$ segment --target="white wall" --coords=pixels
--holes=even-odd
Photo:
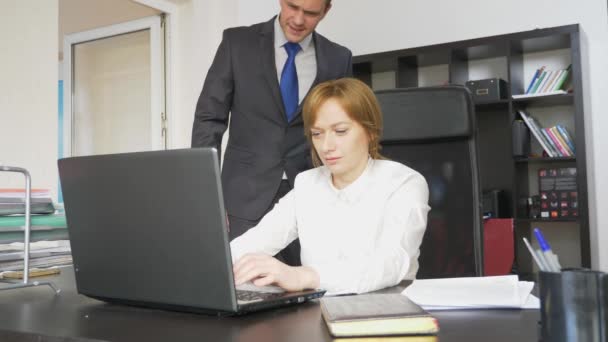
[[[170,148],[176,148],[189,147],[191,143],[191,133],[196,103],[201,90],[205,76],[210,66],[220,41],[224,29],[236,25],[235,16],[236,9],[235,0],[191,0],[180,4],[178,9],[176,31],[173,37],[176,41],[177,51],[172,52],[174,71],[174,83],[173,114],[170,131],[174,133],[170,138]]]
[[[599,249],[608,244],[608,179],[608,157],[600,154],[600,146],[608,146],[608,135],[601,133],[608,130],[608,95],[608,85],[605,81],[608,70],[608,26],[607,4],[605,0],[572,1],[568,0],[522,0],[500,1],[468,0],[453,1],[443,0],[409,1],[397,0],[333,0],[333,8],[319,27],[319,31],[331,39],[350,48],[355,55],[422,46],[548,27],[580,23],[583,63],[585,120],[591,228],[592,263],[594,267],[608,271],[608,249]],[[247,25],[266,20],[278,12],[278,0],[234,0],[226,4],[215,1],[195,1],[199,6],[188,4],[183,11],[192,11],[189,26],[182,29],[195,28],[197,32],[190,32],[201,39],[200,45],[193,46],[193,54],[183,59],[189,70],[183,70],[184,82],[179,82],[183,92],[180,99],[184,101],[179,115],[183,116],[180,128],[185,135],[190,133],[192,112],[206,72],[220,38],[221,29],[233,23],[237,25]],[[204,12],[204,2],[216,5]],[[210,16],[209,11],[222,13],[219,17]],[[212,25],[202,25],[211,19]]]
[[[0,22],[0,42],[2,42],[2,52],[0,56],[0,73],[2,81],[0,85],[0,164],[5,164],[24,167],[31,172],[33,187],[50,189],[56,195],[58,178],[56,165],[58,133],[57,121],[58,115],[58,69],[57,65],[58,43],[57,33],[58,21],[58,0],[22,0],[18,1],[8,0],[0,0],[2,15]],[[0,173],[0,187],[23,187],[23,177],[19,174]]]

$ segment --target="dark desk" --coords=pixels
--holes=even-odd
[[[200,315],[139,308],[108,304],[79,295],[75,291],[74,277],[72,268],[64,268],[60,276],[50,277],[63,291],[56,297],[49,287],[38,287],[4,291],[0,291],[0,341],[77,341],[82,338],[116,341],[233,341],[237,342],[254,341],[271,342],[275,341],[304,342],[332,340],[322,319],[319,304],[316,302],[238,317],[220,318]],[[538,310],[472,310],[468,311],[433,312],[440,324],[439,341],[489,341],[493,342],[510,341],[537,341]],[[24,332],[68,338],[40,338],[30,335],[22,335],[15,332]]]

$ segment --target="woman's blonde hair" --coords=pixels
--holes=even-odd
[[[314,166],[321,166],[322,162],[312,142],[311,128],[315,123],[317,119],[319,109],[327,100],[332,99],[337,101],[352,120],[361,125],[367,134],[369,142],[369,153],[371,158],[376,159],[385,159],[379,152],[381,148],[379,141],[382,130],[382,115],[380,106],[373,92],[365,83],[353,78],[343,78],[339,79],[323,82],[312,89],[305,101],[303,107],[303,120],[305,135],[311,147],[311,155]]]

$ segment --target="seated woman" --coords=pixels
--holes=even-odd
[[[379,142],[382,126],[382,116],[376,97],[367,85],[355,79],[345,78],[320,84],[313,89],[304,103],[303,114],[305,133],[312,147],[311,154],[316,168],[301,173],[296,177],[294,189],[282,198],[257,226],[231,242],[235,281],[237,285],[250,281],[259,286],[274,284],[291,291],[313,288],[325,288],[330,294],[349,293],[363,293],[395,285],[404,279],[414,279],[418,268],[419,247],[426,228],[428,207],[428,186],[423,176],[402,164],[384,159],[379,152]],[[272,257],[296,238],[300,238],[302,267],[289,266]]]

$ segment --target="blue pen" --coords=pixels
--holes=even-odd
[[[542,234],[539,228],[534,228],[534,233],[537,240],[541,248],[541,250],[544,255],[550,271],[557,272],[561,272],[561,267],[558,261],[556,255],[552,251],[549,245]]]

